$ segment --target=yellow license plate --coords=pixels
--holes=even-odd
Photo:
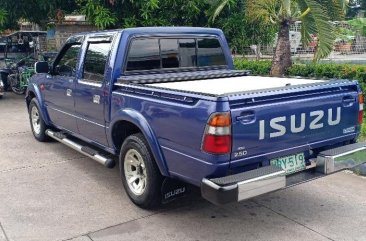
[[[285,169],[286,175],[287,175],[304,170],[306,167],[304,153],[298,153],[298,154],[281,157],[270,160],[270,164],[276,166],[281,167],[284,171]]]

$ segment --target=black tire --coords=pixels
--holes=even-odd
[[[48,127],[45,123],[43,119],[42,115],[40,111],[39,104],[36,98],[33,98],[30,103],[29,106],[28,111],[29,109],[29,118],[32,131],[33,134],[35,138],[36,139],[41,142],[46,142],[50,140],[50,137],[46,135],[45,131],[49,128]],[[39,129],[37,129],[33,123],[32,114],[33,109],[37,111],[39,119],[38,123],[39,125]]]
[[[1,74],[1,80],[3,81],[4,87],[4,92],[8,90],[9,89],[8,78],[8,74],[3,72]]]
[[[126,192],[133,203],[142,208],[147,209],[151,209],[156,207],[161,204],[161,190],[162,182],[163,178],[160,172],[152,155],[146,140],[142,134],[138,133],[130,136],[125,140],[123,144],[120,152],[119,161],[120,171],[122,182]],[[138,195],[134,192],[127,182],[127,179],[125,173],[125,160],[126,154],[132,152],[137,151],[142,158],[144,163],[145,169],[143,169],[144,174],[146,174],[146,183],[144,191]]]
[[[19,81],[20,75],[18,74],[11,74],[8,76],[8,80],[12,90],[15,94],[19,95],[23,95],[25,93],[26,89],[20,87],[20,83]]]

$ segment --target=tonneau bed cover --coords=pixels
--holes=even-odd
[[[247,91],[268,89],[275,88],[283,87],[291,85],[297,85],[319,83],[324,81],[320,80],[308,79],[286,78],[265,77],[253,76],[242,76],[238,77],[224,78],[213,79],[209,79],[192,81],[188,81],[170,82],[162,83],[146,84],[151,86],[167,88],[176,90],[197,92],[210,94],[217,95],[222,95],[235,92],[242,91]]]
[[[139,84],[147,86],[155,87],[187,92],[205,93],[210,95],[221,96],[230,93],[269,89],[308,84],[319,84],[326,81],[311,79],[289,78],[261,77],[259,76],[250,76],[248,71],[244,71],[221,69],[215,70],[205,70],[188,72],[168,73],[137,74],[121,76],[115,85],[134,84]]]

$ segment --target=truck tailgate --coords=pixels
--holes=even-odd
[[[356,82],[346,81],[332,81],[308,85],[291,86],[271,90],[257,91],[228,95],[232,118],[232,136],[233,140],[231,160],[232,166],[243,165],[247,159],[259,158],[263,161],[278,157],[284,156],[286,152],[294,154],[315,148],[319,142],[330,140],[339,140],[343,137],[355,135],[359,127],[358,122],[359,103],[358,96],[358,86]]]

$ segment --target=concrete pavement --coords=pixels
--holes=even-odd
[[[122,187],[119,177],[118,169],[108,169],[68,148],[56,142],[46,143],[39,143],[32,136],[24,103],[23,96],[16,96],[9,93],[0,101],[0,200],[0,241],[64,240],[83,241],[142,240],[296,240],[366,240],[366,179],[349,173],[340,173],[318,180],[243,202],[217,207],[201,199],[197,191],[183,198],[154,211],[148,211],[137,208],[129,200]]]

